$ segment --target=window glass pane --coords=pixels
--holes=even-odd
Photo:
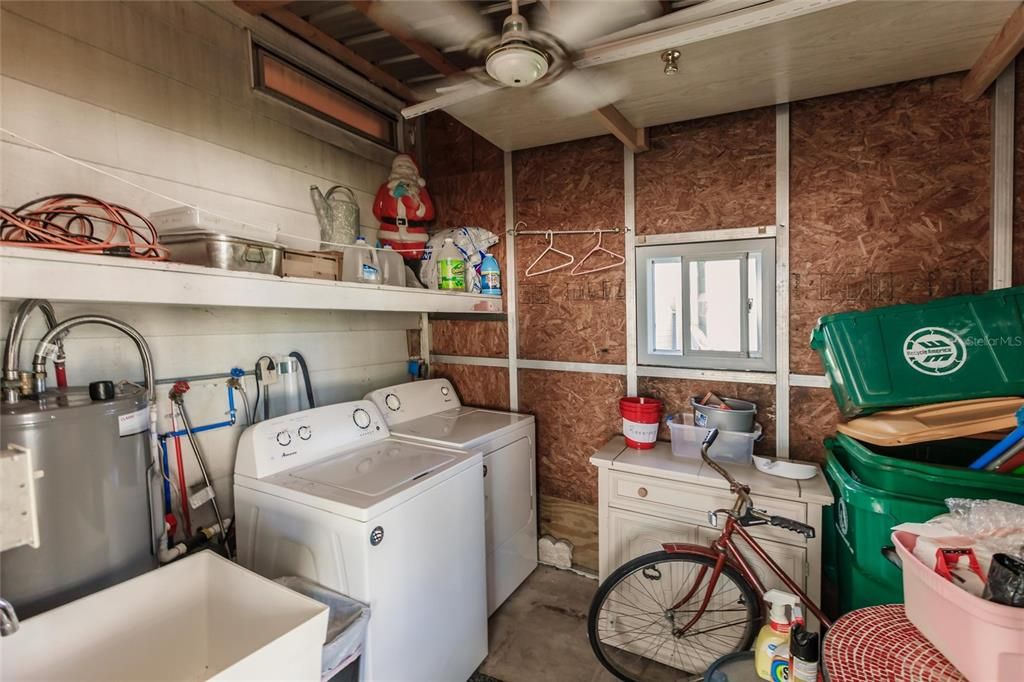
[[[324,83],[294,66],[260,50],[258,54],[260,67],[257,74],[260,88],[271,92],[292,103],[332,122],[338,123],[365,136],[390,146],[394,143],[395,121],[349,96],[343,92]]]
[[[761,342],[761,330],[763,314],[762,287],[761,278],[762,266],[760,253],[750,253],[747,260],[748,268],[748,349],[751,356],[760,357],[762,349]]]
[[[671,352],[680,353],[682,349],[682,319],[681,302],[682,280],[682,266],[680,258],[658,259],[651,261],[651,276],[652,292],[649,304],[650,316],[653,335],[652,352]]]
[[[725,260],[694,260],[689,263],[689,303],[688,317],[690,336],[689,350],[736,352],[741,351],[741,261],[737,259]]]

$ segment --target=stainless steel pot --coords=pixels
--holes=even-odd
[[[227,270],[270,274],[282,276],[282,259],[283,249],[280,245],[198,230],[171,234],[160,237],[160,243],[170,249],[170,257],[172,261]]]

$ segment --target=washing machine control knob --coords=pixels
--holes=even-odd
[[[353,420],[356,426],[360,429],[367,429],[371,424],[371,418],[369,413],[365,409],[357,408],[353,413]]]
[[[397,395],[393,393],[389,393],[385,399],[385,403],[388,408],[392,411],[397,411],[401,408],[401,403],[400,399]]]
[[[303,425],[298,428],[297,434],[301,440],[309,440],[311,436],[311,430],[309,426]]]
[[[441,394],[444,396],[448,396],[450,392],[449,388],[446,386],[442,386],[440,390]]]
[[[276,434],[276,439],[279,445],[283,446],[287,446],[292,442],[292,438],[290,433],[286,430],[282,430]]]

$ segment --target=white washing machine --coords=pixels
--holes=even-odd
[[[397,385],[372,392],[366,396],[378,406],[394,436],[428,444],[482,451],[484,468],[485,518],[487,557],[487,592],[488,614],[493,613],[537,566],[537,524],[535,486],[535,464],[536,442],[534,416],[463,406],[448,379],[435,379]]]
[[[267,577],[299,575],[369,604],[371,612],[360,678],[376,682],[463,681],[469,678],[487,654],[486,582],[481,453],[393,439],[377,408],[369,401],[355,401],[303,411],[257,423],[243,432],[238,447],[234,486],[238,560],[242,565]]]

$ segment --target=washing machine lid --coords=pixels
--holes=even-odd
[[[368,521],[399,505],[426,490],[482,463],[481,453],[433,446],[429,444],[388,438],[370,443],[363,447],[341,451],[336,454],[262,478],[253,478],[236,472],[235,485],[290,500],[296,503],[362,522]]]
[[[469,407],[457,407],[392,426],[393,435],[456,448],[473,448],[488,440],[492,440],[532,422],[534,416]]]
[[[425,449],[416,445],[387,440],[374,447],[360,449],[342,456],[313,464],[291,473],[294,478],[323,486],[328,486],[364,497],[376,498],[382,496],[430,473],[455,459],[455,455],[438,450]]]

